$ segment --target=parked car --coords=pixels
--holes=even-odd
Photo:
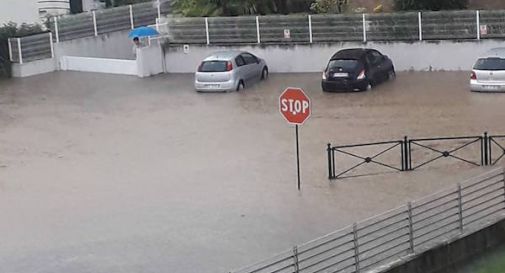
[[[268,78],[268,67],[266,63],[263,59],[259,58],[248,52],[228,51],[216,53],[204,59],[199,66],[195,76],[195,88],[197,91],[208,92],[238,91],[250,85],[259,80],[263,80]]]
[[[352,91],[356,90],[365,91],[382,82],[396,77],[395,71],[393,63],[388,57],[373,49],[354,48],[356,49],[346,49],[339,51],[332,56],[322,76],[322,88],[324,92],[333,91],[341,91],[345,90]]]
[[[505,92],[505,48],[496,48],[489,51],[478,59],[475,64],[471,73],[470,85],[471,91],[486,92]]]

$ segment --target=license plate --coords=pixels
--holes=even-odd
[[[347,73],[334,73],[333,76],[337,78],[349,77],[348,76],[349,74]]]
[[[205,87],[208,88],[216,89],[220,87],[220,85],[218,84],[206,84]]]
[[[483,87],[486,89],[494,90],[498,90],[499,88],[499,86],[493,85],[484,85]]]

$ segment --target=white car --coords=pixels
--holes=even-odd
[[[505,48],[496,48],[489,51],[478,59],[472,70],[471,74],[470,87],[472,91],[481,92],[505,92]]]
[[[268,78],[268,67],[263,59],[261,59],[248,52],[232,51],[225,51],[216,53],[204,59],[198,68],[198,70],[195,74],[195,80],[194,84],[197,91],[204,92],[215,92],[238,91],[258,80],[263,80]]]

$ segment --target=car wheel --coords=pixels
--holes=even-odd
[[[394,69],[392,69],[392,70],[388,72],[388,80],[395,80],[396,78],[396,74]]]
[[[244,89],[245,86],[243,81],[241,80],[240,80],[237,86],[236,91],[240,91]]]
[[[264,68],[263,68],[261,76],[261,80],[265,80],[269,78],[268,77],[269,72],[267,67],[266,67]]]

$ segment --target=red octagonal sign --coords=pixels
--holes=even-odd
[[[279,108],[282,115],[289,123],[294,124],[300,125],[304,123],[309,117],[311,113],[311,105],[309,97],[305,93],[302,89],[298,88],[293,88],[289,87],[281,95],[279,99]]]

